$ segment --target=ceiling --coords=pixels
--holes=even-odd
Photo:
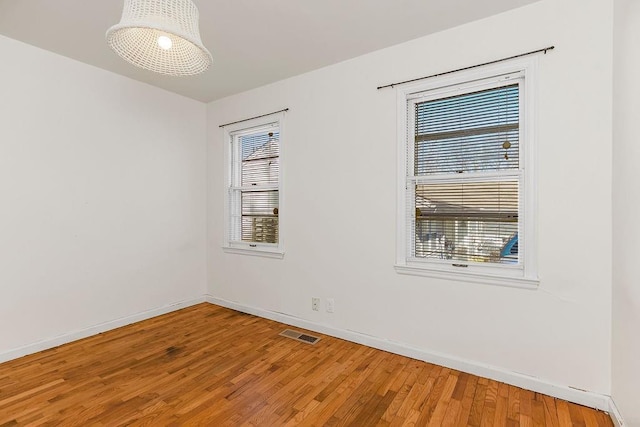
[[[538,0],[204,0],[194,0],[200,11],[200,26],[203,42],[213,56],[213,66],[202,75],[187,77],[168,77],[137,68],[120,59],[105,43],[105,32],[109,27],[119,22],[124,0],[0,0],[0,34],[201,101],[208,102],[409,40],[532,3]]]

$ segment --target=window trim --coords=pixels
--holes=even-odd
[[[396,261],[395,268],[398,273],[450,280],[524,288],[529,289],[536,288],[539,283],[537,264],[537,227],[536,134],[536,85],[537,57],[523,58],[434,78],[416,83],[403,85],[397,89],[397,193],[396,208],[397,212],[396,251]],[[522,185],[520,200],[522,218],[520,218],[522,234],[519,238],[519,247],[522,252],[522,266],[469,264],[466,268],[456,267],[450,262],[441,264],[435,260],[418,260],[408,257],[408,246],[411,239],[408,232],[407,199],[410,190],[407,186],[407,147],[410,139],[409,130],[408,103],[417,98],[421,100],[442,98],[446,94],[471,92],[476,87],[497,84],[505,79],[506,75],[521,74],[524,80],[521,84],[520,149],[520,166]]]
[[[226,253],[265,257],[270,258],[284,258],[284,234],[282,225],[286,222],[286,212],[284,208],[284,167],[285,149],[284,112],[279,112],[223,127],[225,188],[224,209],[223,242],[222,249]],[[233,138],[239,135],[249,134],[255,131],[269,126],[276,127],[279,133],[279,153],[278,192],[279,202],[278,213],[278,244],[254,242],[232,241],[230,237],[231,204],[229,191],[233,182],[232,154]]]

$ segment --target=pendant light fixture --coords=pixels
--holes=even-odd
[[[125,60],[136,66],[165,75],[178,76],[196,75],[203,72],[212,64],[212,56],[202,43],[199,31],[199,12],[192,0],[124,0],[124,7],[120,23],[109,28],[105,36],[110,47]]]

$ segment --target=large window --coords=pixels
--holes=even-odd
[[[226,131],[227,139],[227,166],[228,178],[227,201],[226,236],[225,247],[231,251],[258,254],[282,254],[280,230],[281,206],[281,121],[271,116],[271,119],[237,126]]]
[[[468,279],[495,284],[532,284],[535,278],[534,259],[533,195],[534,191],[530,147],[533,143],[530,120],[532,105],[527,98],[531,96],[530,75],[525,68],[488,77],[477,77],[464,81],[450,80],[432,83],[428,87],[402,91],[402,126],[407,130],[402,136],[402,187],[399,201],[402,221],[398,268],[402,272]]]

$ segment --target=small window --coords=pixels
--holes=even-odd
[[[265,123],[252,122],[250,127],[238,127],[226,130],[228,143],[227,154],[228,176],[227,201],[226,238],[225,247],[232,252],[259,254],[282,254],[281,235],[281,129],[280,120],[271,119]]]
[[[531,124],[527,122],[532,106],[527,84],[531,76],[523,70],[453,83],[449,80],[441,85],[434,81],[424,90],[406,90],[399,95],[401,124],[407,130],[400,142],[403,154],[400,168],[403,172],[399,201],[400,212],[398,270],[404,273],[414,273],[444,277],[471,279],[481,277],[478,281],[487,282],[500,277],[528,280],[534,277],[533,186],[533,167],[530,163],[532,139]],[[506,284],[501,280],[494,280],[499,284]]]

